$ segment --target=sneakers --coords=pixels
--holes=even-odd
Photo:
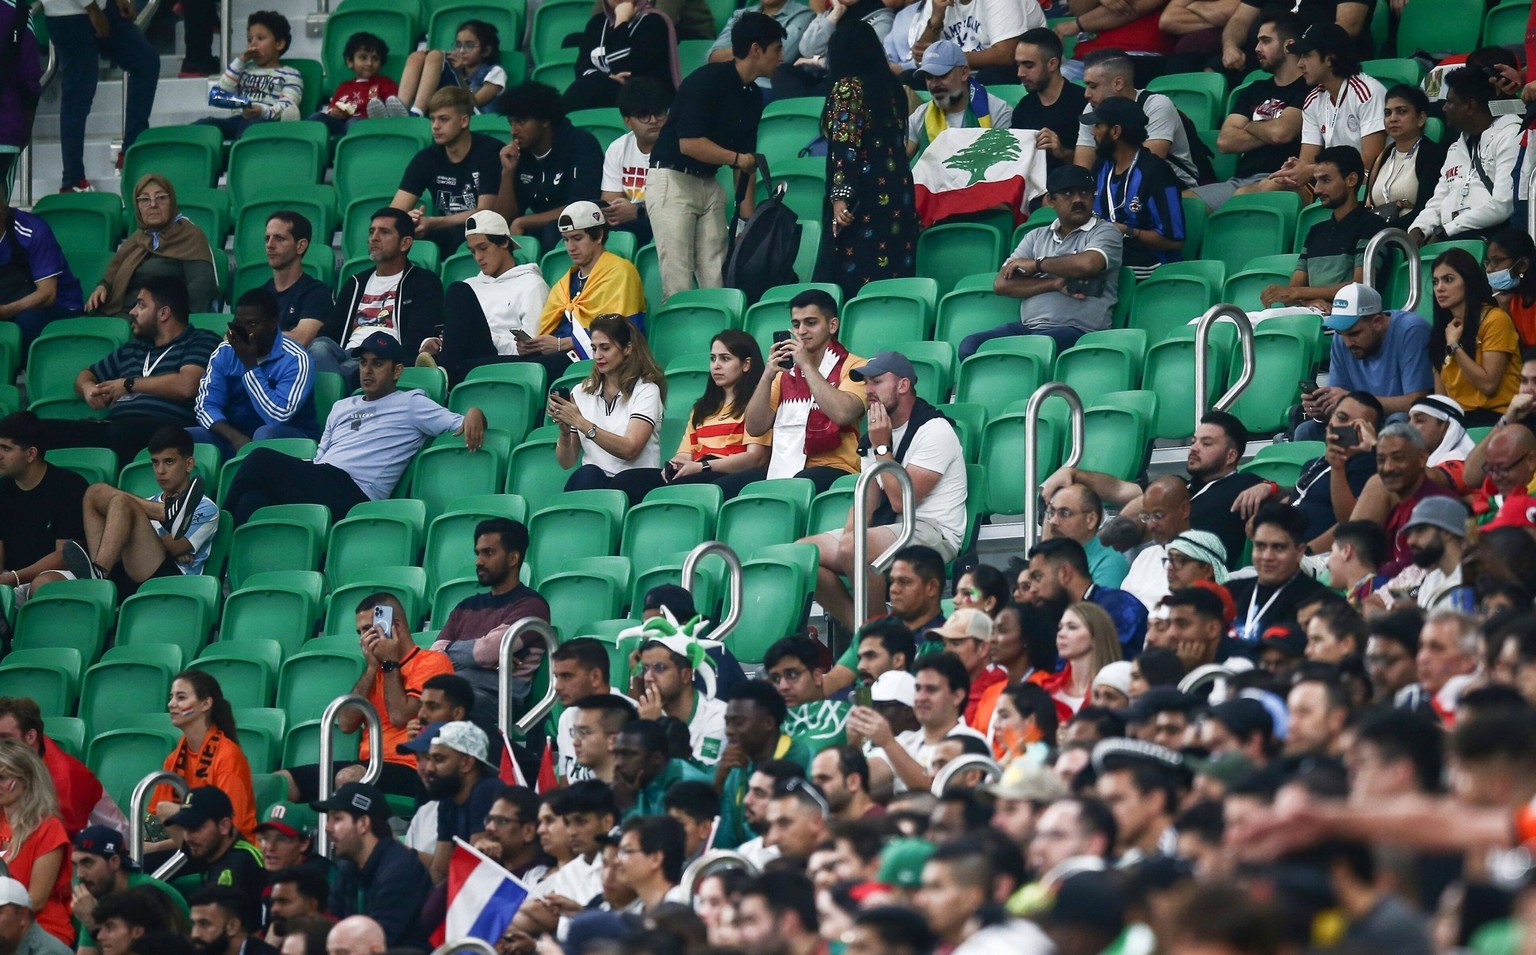
[[[390,96],[382,101],[383,111],[382,115],[386,118],[404,118],[411,115],[411,111],[398,96]],[[370,117],[373,114],[370,108]]]
[[[184,538],[195,514],[197,508],[204,498],[204,481],[199,477],[194,476],[183,494],[164,501],[166,516],[164,523],[169,537],[174,540]]]
[[[105,579],[105,572],[93,562],[85,547],[79,541],[69,540],[64,543],[62,555],[68,570],[79,580]]]
[[[60,194],[87,193],[95,191],[89,180],[81,179],[77,183],[64,185],[59,191]]]

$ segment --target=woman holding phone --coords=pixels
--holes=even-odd
[[[663,469],[663,478],[668,483],[707,483],[717,481],[721,475],[766,468],[770,454],[771,430],[760,437],[747,436],[744,426],[745,409],[765,370],[759,345],[752,336],[740,330],[727,330],[715,335],[710,344],[710,379],[700,399],[694,404],[684,436],[676,453]]]
[[[39,927],[69,946],[75,942],[75,933],[70,914],[71,844],[61,819],[56,788],[41,758],[30,746],[17,740],[4,739],[0,741],[0,858],[4,861],[8,874],[26,887],[31,910]]]
[[[592,374],[568,396],[552,391],[548,409],[550,417],[563,428],[556,445],[556,458],[562,469],[577,466],[565,485],[565,491],[608,488],[624,490],[633,506],[643,500],[646,494],[663,483],[659,450],[659,430],[663,415],[666,381],[641,332],[629,318],[614,313],[595,317],[589,328],[593,358]]]

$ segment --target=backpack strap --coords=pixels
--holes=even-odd
[[[753,182],[753,175],[746,175],[738,178],[728,233],[727,251],[734,249],[738,225],[740,218],[738,210]],[[754,153],[756,168],[760,170],[769,194],[773,194],[773,182],[766,157],[759,153]]]

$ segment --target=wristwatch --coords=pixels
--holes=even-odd
[[[711,460],[706,459],[701,462],[701,471],[708,471],[712,470]]]
[[[594,423],[583,435],[589,440],[595,440],[599,429]]]
[[[384,661],[380,663],[380,670],[385,673],[394,672],[401,669],[401,664],[397,661]]]
[[[137,375],[136,377],[131,375],[124,378],[124,389],[126,393],[133,393]]]
[[[891,450],[889,445],[882,444],[871,448],[872,453],[876,456],[878,456],[890,454]]]

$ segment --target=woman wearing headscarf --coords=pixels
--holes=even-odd
[[[576,64],[577,78],[563,94],[566,110],[615,107],[623,84],[633,78],[648,76],[663,84],[669,93],[674,92],[681,80],[677,56],[677,40],[674,25],[667,15],[654,7],[651,0],[604,0],[601,12],[594,14],[581,37]]]
[[[1463,410],[1455,400],[1443,395],[1430,394],[1415,402],[1410,408],[1409,423],[1423,435],[1426,447],[1431,449],[1426,466],[1441,470],[1450,479],[1452,487],[1462,487],[1465,460],[1476,445],[1465,429]]]
[[[138,229],[123,242],[85,304],[85,312],[108,315],[125,315],[132,306],[139,288],[151,277],[162,276],[187,284],[190,312],[210,312],[220,293],[209,240],[199,227],[180,213],[173,185],[163,176],[151,172],[137,182],[132,193]]]

